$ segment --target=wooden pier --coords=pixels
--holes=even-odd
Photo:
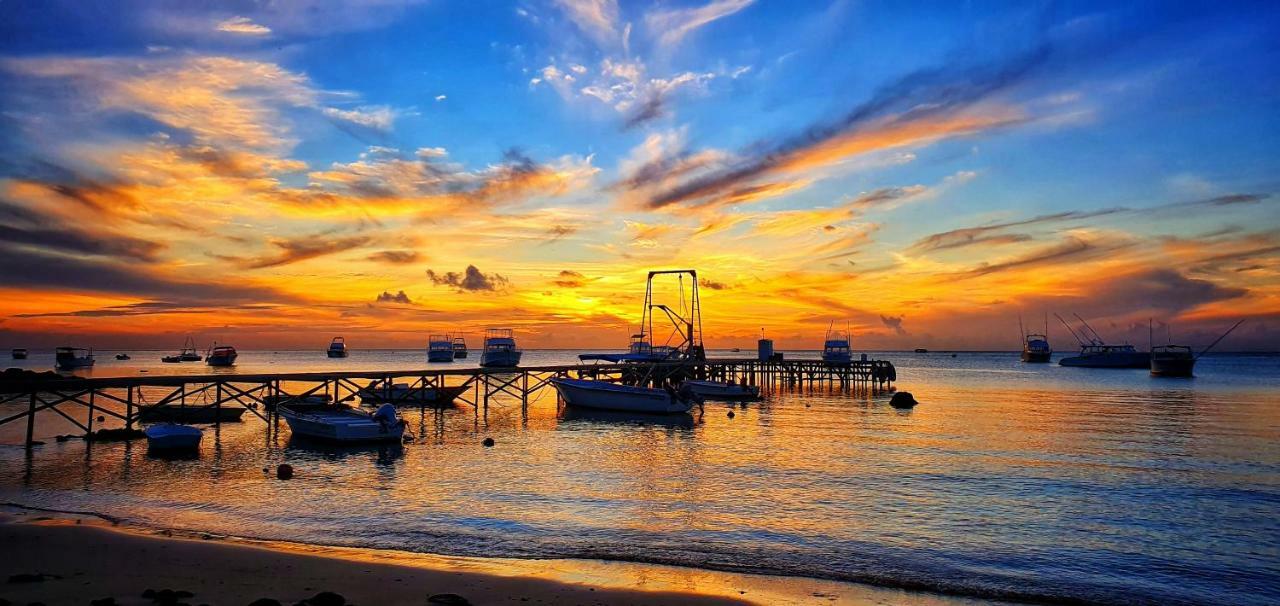
[[[728,381],[757,386],[765,393],[775,389],[807,388],[848,389],[856,387],[889,388],[896,379],[896,370],[890,362],[878,360],[855,361],[849,364],[830,364],[816,360],[761,361],[753,359],[712,359],[696,361],[559,365],[510,368],[470,368],[417,370],[241,374],[227,373],[100,378],[68,378],[0,379],[0,406],[12,409],[12,404],[27,403],[20,410],[0,418],[0,426],[26,421],[26,445],[33,445],[37,414],[49,410],[89,434],[109,417],[113,426],[133,429],[148,410],[162,406],[209,407],[216,414],[224,407],[241,408],[266,421],[272,421],[275,404],[286,404],[292,399],[318,395],[335,402],[355,402],[362,391],[394,384],[407,384],[412,391],[449,386],[463,390],[456,400],[486,412],[491,400],[501,397],[516,400],[524,407],[543,390],[553,389],[550,380],[557,377],[604,380],[630,385],[657,386],[693,379]]]

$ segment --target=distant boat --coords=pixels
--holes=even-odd
[[[850,339],[848,331],[843,332],[833,329],[833,324],[829,327],[824,339],[824,345],[822,353],[822,361],[832,364],[850,364],[852,361],[852,355],[850,347]]]
[[[127,354],[125,353],[119,353],[121,354],[116,354],[115,359],[120,360],[128,360],[132,358]]]
[[[70,370],[80,368],[85,368],[94,366],[94,356],[91,349],[78,348],[72,347],[59,347],[55,349],[55,364],[56,368],[64,370]]]
[[[161,359],[163,363],[181,363],[183,360],[180,355],[170,355],[168,356],[163,356]]]
[[[168,423],[162,423],[147,427],[144,431],[148,444],[149,449],[170,451],[185,450],[198,450],[203,434],[202,430],[193,426]]]
[[[452,404],[457,397],[467,390],[467,386],[417,387],[412,387],[406,383],[399,383],[388,385],[384,382],[377,381],[361,390],[358,393],[363,404],[374,404],[389,403],[401,405],[438,406]]]
[[[515,367],[519,364],[522,353],[515,343],[513,330],[506,328],[491,328],[486,330],[486,333],[480,366],[485,367]]]
[[[210,366],[227,367],[235,365],[238,354],[234,347],[225,345],[219,346],[215,342],[214,346],[207,352],[205,362]]]
[[[453,357],[456,359],[466,359],[468,356],[468,350],[464,336],[453,337],[452,347],[453,351]]]
[[[156,406],[144,406],[139,409],[139,419],[144,422],[204,423],[241,422],[241,417],[247,412],[245,408],[238,406],[221,406],[167,404]]]
[[[927,353],[930,351],[926,348],[915,348],[914,353],[922,354]]]
[[[348,350],[343,337],[337,336],[332,339],[326,353],[328,358],[344,358],[348,357]]]
[[[371,414],[361,412],[344,405],[317,411],[298,411],[282,405],[278,408],[280,416],[285,419],[293,435],[322,440],[343,443],[382,442],[402,442],[407,424],[400,418],[393,404],[384,404]]]
[[[1039,334],[1033,333],[1027,333],[1023,326],[1021,316],[1019,316],[1019,326],[1023,341],[1022,346],[1021,361],[1025,363],[1047,363],[1051,361],[1053,351],[1048,342],[1048,323],[1046,314],[1045,319],[1044,332]]]
[[[735,348],[737,347],[731,349],[732,352],[737,353],[741,351],[740,348]]]
[[[187,336],[184,342],[183,346],[178,355],[181,361],[201,361],[202,357],[198,352],[194,340],[191,336]]]
[[[454,358],[453,342],[450,336],[446,334],[438,334],[429,336],[428,350],[427,355],[429,363],[448,362],[452,362]]]
[[[556,377],[550,380],[567,405],[592,409],[655,414],[679,414],[688,413],[697,402],[697,397],[690,391],[679,393],[672,389],[659,389],[629,386],[603,381],[573,379]]]
[[[27,359],[28,355],[28,350],[24,348],[14,348],[11,352],[12,359],[19,360]]]
[[[1109,368],[1140,368],[1145,369],[1150,367],[1151,357],[1149,353],[1139,351],[1132,345],[1127,344],[1117,345],[1106,344],[1099,334],[1085,321],[1076,314],[1075,318],[1081,322],[1081,332],[1077,333],[1064,319],[1055,315],[1082,346],[1079,355],[1060,359],[1058,365],[1072,367]],[[1082,333],[1087,339],[1080,337]]]
[[[1193,377],[1194,366],[1198,359],[1214,347],[1244,322],[1240,320],[1198,355],[1188,346],[1171,344],[1151,347],[1150,364],[1150,372],[1152,376],[1169,377]]]
[[[700,380],[685,380],[681,385],[706,400],[743,401],[759,399],[760,392],[758,387],[734,383]]]

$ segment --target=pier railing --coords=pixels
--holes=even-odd
[[[855,361],[847,364],[831,364],[815,360],[763,361],[752,359],[712,359],[699,361],[535,366],[511,368],[461,368],[391,371],[367,371],[246,374],[224,373],[96,378],[62,377],[0,378],[0,410],[25,402],[27,406],[0,418],[0,425],[26,421],[26,444],[33,445],[36,416],[45,410],[56,414],[88,434],[108,418],[131,430],[149,413],[172,406],[209,409],[212,422],[223,420],[222,408],[237,408],[270,422],[276,407],[316,395],[334,402],[354,402],[363,394],[404,383],[410,392],[448,387],[460,393],[454,399],[486,412],[492,399],[507,396],[526,406],[558,377],[603,380],[629,385],[660,386],[697,378],[758,386],[766,393],[772,389],[801,387],[850,388],[857,386],[888,389],[897,378],[893,364],[880,360]]]

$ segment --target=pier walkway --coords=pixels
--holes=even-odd
[[[20,410],[0,417],[0,426],[26,421],[26,444],[32,445],[37,414],[50,410],[89,434],[109,417],[113,427],[133,428],[150,409],[167,406],[210,408],[210,419],[224,419],[222,408],[238,408],[270,422],[275,405],[310,396],[321,396],[329,401],[354,402],[362,393],[404,383],[412,391],[449,387],[460,392],[455,399],[486,412],[492,398],[511,397],[525,406],[544,389],[553,389],[550,380],[558,377],[606,380],[629,385],[658,386],[690,379],[729,381],[760,387],[764,393],[776,388],[816,387],[841,389],[854,387],[889,388],[896,379],[896,370],[890,362],[879,360],[854,361],[848,364],[830,364],[815,360],[760,361],[755,359],[710,359],[647,363],[584,364],[503,368],[476,368],[248,374],[221,372],[204,374],[98,378],[67,377],[0,380],[0,405],[12,411],[15,404],[27,403]]]

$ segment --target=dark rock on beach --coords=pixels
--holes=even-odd
[[[339,594],[327,591],[322,591],[304,602],[309,606],[347,606],[346,599]]]
[[[890,404],[893,408],[903,409],[914,408],[918,403],[910,392],[901,391],[896,393],[891,397]]]
[[[445,606],[471,606],[471,602],[458,594],[446,593],[441,594],[434,594],[427,598],[428,604],[435,604]]]

